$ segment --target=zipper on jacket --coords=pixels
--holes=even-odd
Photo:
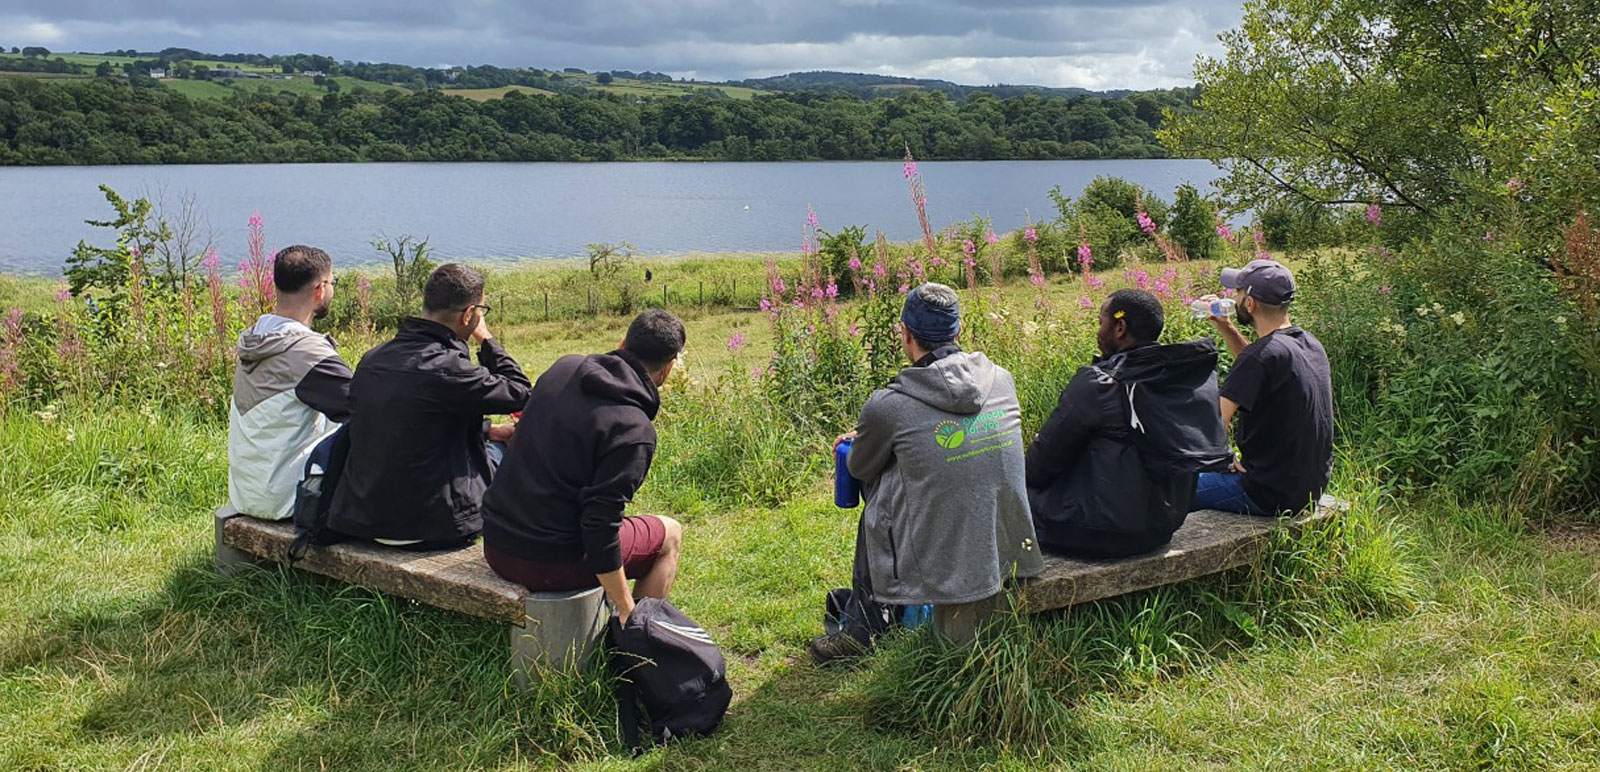
[[[893,529],[890,526],[887,530],[889,545],[891,553],[891,561],[892,575],[895,579],[899,580],[898,565],[898,558]]]

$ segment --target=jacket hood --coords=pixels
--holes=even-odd
[[[241,368],[248,372],[252,370],[264,361],[287,352],[299,342],[310,336],[319,336],[315,332],[297,323],[291,323],[276,327],[265,333],[254,332],[254,327],[242,334],[237,347],[237,354]]]
[[[1140,449],[1144,465],[1163,474],[1224,470],[1231,458],[1226,431],[1220,419],[1215,345],[1209,338],[1175,344],[1146,346],[1119,353],[1097,364],[1126,393],[1131,441]]]
[[[1201,387],[1214,375],[1217,359],[1215,344],[1208,338],[1171,344],[1143,346],[1118,353],[1101,361],[1098,365],[1117,380],[1126,383],[1160,384],[1164,387]]]
[[[982,352],[956,352],[926,366],[904,368],[888,387],[942,411],[965,415],[975,414],[980,411],[992,389],[997,367]]]
[[[619,403],[639,407],[653,421],[659,408],[660,398],[657,388],[637,359],[622,350],[606,354],[596,354],[585,357],[578,370],[580,386],[584,392]]]

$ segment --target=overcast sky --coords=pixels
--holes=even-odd
[[[153,50],[176,45],[208,52],[319,53],[339,59],[396,62],[418,66],[481,64],[559,68],[652,70],[704,80],[736,79],[824,69],[946,79],[965,84],[1011,83],[1096,88],[1151,88],[1189,85],[1196,54],[1218,52],[1217,33],[1239,22],[1240,0],[1065,0],[614,0],[605,4],[563,0],[0,0],[0,46],[40,45],[59,51]]]

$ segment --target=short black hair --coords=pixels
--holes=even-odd
[[[1154,343],[1160,336],[1164,327],[1164,308],[1156,297],[1147,291],[1135,289],[1123,289],[1112,293],[1108,298],[1106,311],[1114,320],[1120,312],[1122,320],[1127,324],[1129,334],[1137,343]]]
[[[485,279],[481,273],[464,265],[451,263],[439,266],[428,278],[423,289],[423,307],[425,312],[459,311],[479,302],[484,297]]]
[[[681,321],[665,310],[652,308],[639,314],[630,324],[623,343],[624,348],[649,369],[658,370],[676,358],[682,350],[686,342],[686,331]]]
[[[289,294],[299,292],[332,273],[332,262],[330,256],[324,251],[318,248],[301,245],[293,245],[282,249],[273,257],[273,281],[277,292]]]

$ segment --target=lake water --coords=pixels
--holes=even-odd
[[[79,238],[109,246],[110,230],[85,226],[85,219],[110,219],[111,210],[96,187],[104,182],[124,196],[164,197],[168,202],[192,193],[227,267],[245,256],[246,224],[252,213],[261,213],[269,248],[301,243],[327,248],[339,266],[388,260],[369,245],[374,234],[428,236],[436,259],[581,257],[586,243],[628,241],[643,254],[754,251],[799,251],[807,204],[814,208],[824,231],[853,224],[884,231],[891,241],[909,241],[920,235],[899,161],[849,163],[417,163],[127,166],[0,168],[0,272],[56,273]],[[1055,216],[1047,191],[1056,184],[1073,196],[1099,174],[1123,177],[1170,199],[1175,186],[1186,181],[1208,191],[1219,170],[1203,159],[1201,160],[929,162],[919,165],[927,188],[929,217],[935,228],[976,215],[991,216],[997,232],[1021,228],[1026,212],[1036,220]]]

